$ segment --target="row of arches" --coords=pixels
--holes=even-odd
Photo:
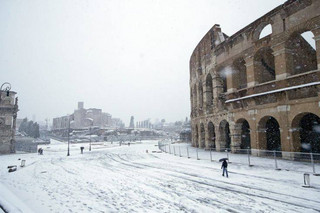
[[[249,80],[259,84],[275,80],[276,78],[277,72],[283,72],[277,70],[275,57],[280,53],[275,53],[273,49],[269,46],[263,46],[255,52],[252,58],[253,64],[248,64],[248,58],[240,57],[236,59],[228,66],[218,67],[217,70],[215,83],[217,88],[222,88],[222,92],[226,92],[230,89],[242,89],[248,87],[248,74],[255,77]],[[299,31],[293,33],[288,37],[284,43],[283,51],[285,55],[285,68],[286,76],[290,76],[299,74],[314,70],[317,70],[317,55],[316,44],[314,38],[314,34],[310,31],[299,30]],[[210,73],[206,75],[204,86],[201,80],[195,84],[191,89],[191,95],[193,108],[203,108],[204,104],[208,106],[212,106],[214,103],[213,78]],[[248,69],[248,66],[253,66],[253,74],[247,73]],[[204,98],[205,96],[205,103],[204,103]]]
[[[288,131],[285,127],[280,127],[279,122],[273,116],[265,116],[259,120],[255,133],[254,131],[253,133],[249,123],[246,119],[240,119],[232,126],[233,132],[231,136],[229,121],[223,120],[217,125],[210,121],[205,125],[201,123],[194,126],[193,139],[193,145],[200,148],[211,148],[223,151],[225,149],[229,149],[233,147],[244,149],[252,149],[252,138],[257,138],[257,143],[253,147],[265,150],[286,151],[288,150],[282,150],[281,133],[283,131]],[[292,133],[294,147],[290,150],[296,150],[302,152],[307,152],[320,153],[320,118],[316,115],[312,113],[301,113],[294,118],[291,125],[290,130]],[[255,137],[252,136],[256,133]]]

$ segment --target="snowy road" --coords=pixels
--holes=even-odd
[[[95,146],[92,152],[85,151],[81,156],[78,145],[72,145],[71,157],[66,157],[66,145],[56,144],[45,148],[43,157],[36,154],[23,154],[0,156],[1,168],[0,194],[1,192],[0,205],[10,207],[8,199],[2,193],[4,189],[13,192],[17,197],[12,199],[25,204],[31,211],[38,212],[259,212],[320,212],[320,177],[311,176],[312,188],[301,187],[303,182],[302,173],[286,171],[269,170],[230,164],[230,178],[221,177],[220,163],[182,158],[162,153],[152,153],[153,150],[158,150],[156,141],[128,146]],[[19,164],[18,158],[27,160],[26,166],[13,173],[7,173],[6,165]],[[23,205],[15,204],[15,209],[22,209],[22,213],[27,211]]]

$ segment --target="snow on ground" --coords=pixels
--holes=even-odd
[[[220,168],[221,164],[216,161],[190,159],[176,156],[165,153],[155,153],[151,151],[158,151],[157,141],[144,141],[140,143],[119,146],[119,143],[93,143],[91,152],[88,151],[89,144],[72,144],[69,158],[67,155],[67,145],[56,141],[48,145],[43,146],[44,154],[26,154],[4,155],[0,156],[0,205],[10,212],[153,212],[294,212],[320,212],[320,177],[311,175],[311,188],[303,188],[303,172],[282,170],[278,171],[268,167],[250,167],[244,164],[229,164],[229,178],[222,177]],[[16,172],[8,173],[7,165],[20,165],[20,159],[26,159],[26,167],[18,167]],[[80,145],[85,147],[84,154],[80,154]],[[194,155],[195,149],[190,148],[190,152]],[[263,159],[267,163],[273,160]]]

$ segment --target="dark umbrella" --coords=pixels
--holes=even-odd
[[[220,161],[218,162],[221,162],[229,159],[227,158],[222,158],[218,160]]]

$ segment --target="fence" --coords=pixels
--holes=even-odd
[[[222,158],[228,158],[229,163],[240,164],[251,166],[256,166],[268,168],[273,168],[277,170],[286,170],[304,172],[309,172],[315,175],[319,175],[320,169],[320,154],[318,153],[287,152],[281,151],[260,150],[256,149],[236,149],[232,153],[230,149],[226,149],[225,152],[220,152],[213,149],[201,149],[189,146],[191,144],[172,144],[168,141],[159,141],[158,143],[159,149],[166,153],[168,153],[176,156],[190,158],[200,160],[207,160],[212,162],[217,161]]]

